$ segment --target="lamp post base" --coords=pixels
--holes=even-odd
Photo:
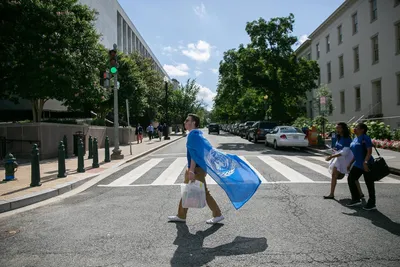
[[[170,140],[170,137],[168,136],[164,136],[164,140]]]
[[[124,158],[124,156],[125,155],[121,154],[121,150],[119,149],[117,150],[113,150],[113,153],[111,155],[111,160],[119,160]]]

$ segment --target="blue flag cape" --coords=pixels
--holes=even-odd
[[[241,208],[254,194],[261,183],[261,181],[256,173],[242,160],[238,156],[224,153],[212,147],[208,140],[203,137],[202,131],[196,129],[191,131],[188,136],[186,146],[191,157],[196,163],[200,167],[210,175],[226,193],[234,207],[237,209]]]

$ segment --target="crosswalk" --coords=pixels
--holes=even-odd
[[[292,156],[282,155],[278,156],[272,155],[262,155],[258,156],[252,155],[247,156],[238,156],[250,166],[259,177],[263,184],[286,183],[330,183],[331,176],[328,171],[328,163],[324,158],[316,156]],[[184,172],[187,166],[187,161],[186,157],[178,157],[168,158],[160,157],[150,159],[142,162],[130,170],[108,184],[99,184],[100,187],[119,187],[142,186],[157,186],[180,185],[183,181]],[[400,184],[400,177],[390,175],[376,183],[391,184]],[[212,185],[217,183],[207,174],[206,183]],[[347,178],[338,181],[338,183],[347,183]],[[364,181],[361,177],[360,182]]]

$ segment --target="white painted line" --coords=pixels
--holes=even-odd
[[[325,176],[326,177],[331,178],[331,176],[329,173],[328,168],[323,167],[319,165],[295,156],[283,156],[286,158],[290,160],[308,168],[316,172]]]
[[[206,183],[207,185],[212,184],[217,184],[215,180],[209,175],[207,174],[205,179],[206,181]]]
[[[182,171],[185,167],[187,163],[187,159],[184,157],[179,157],[170,165],[168,167],[152,184],[153,185],[163,185],[163,184],[167,185],[174,184],[175,182],[178,178]]]
[[[267,179],[266,181],[265,177],[262,176],[261,173],[259,173],[257,169],[249,162],[247,160],[244,156],[239,156],[239,158],[243,160],[259,177],[262,183],[267,183]]]
[[[400,184],[400,180],[388,177],[386,177],[382,178],[380,181],[374,182],[377,183],[382,183],[389,184],[387,183],[394,184]]]
[[[308,157],[322,162],[323,162],[327,164],[328,165],[329,165],[329,161],[327,161],[324,159],[328,156],[323,157],[319,156],[310,156],[312,157]]]
[[[270,156],[258,156],[258,159],[259,158],[278,172],[282,174],[283,176],[292,182],[305,182],[314,183],[314,181],[306,177],[300,173],[289,167],[276,160]]]
[[[134,182],[159,163],[164,159],[162,158],[154,158],[144,163],[131,171],[112,182],[110,185],[128,185]]]

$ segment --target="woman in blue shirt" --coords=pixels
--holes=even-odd
[[[334,154],[327,157],[326,160],[331,161],[329,167],[329,171],[332,175],[331,182],[331,190],[329,195],[324,197],[324,199],[334,199],[334,194],[337,182],[337,180],[343,179],[348,172],[347,167],[353,158],[353,154],[350,149],[350,145],[352,141],[350,135],[350,131],[346,123],[341,122],[336,125],[337,141],[334,150]],[[361,196],[363,197],[359,182],[355,181]]]
[[[371,138],[367,135],[368,127],[363,123],[359,123],[354,131],[357,137],[353,141],[350,146],[351,152],[352,150],[354,156],[347,169],[351,169],[349,175],[348,179],[348,183],[352,198],[352,201],[346,205],[351,206],[361,205],[361,197],[356,185],[356,181],[363,175],[368,191],[369,195],[369,199],[367,205],[363,208],[367,210],[372,210],[376,209],[375,189],[374,184],[374,180],[371,176],[368,164],[372,164],[374,160],[372,156],[372,142]]]

